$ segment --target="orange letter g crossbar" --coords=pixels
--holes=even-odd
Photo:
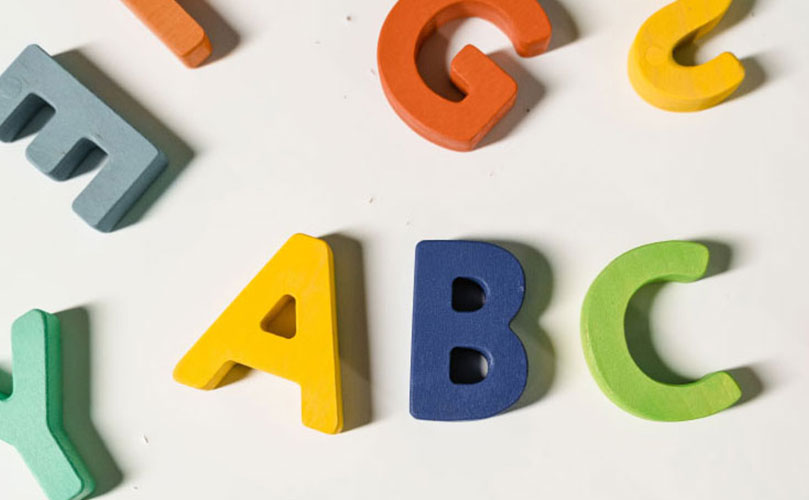
[[[459,18],[478,17],[492,22],[508,35],[519,55],[525,57],[538,55],[546,49],[550,40],[551,26],[546,14],[536,0],[399,0],[390,12],[381,30],[378,45],[378,66],[383,89],[393,108],[408,125],[425,138],[446,148],[463,151],[471,150],[511,108],[516,100],[517,83],[494,62],[472,45],[465,46],[451,62],[450,79],[466,96],[461,102],[454,102],[443,98],[430,89],[420,76],[417,65],[417,57],[423,42],[442,25]]]

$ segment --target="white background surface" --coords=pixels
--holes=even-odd
[[[62,61],[169,151],[175,165],[149,197],[157,199],[134,224],[111,234],[97,234],[71,211],[70,203],[90,177],[57,184],[38,172],[23,156],[30,138],[0,146],[0,326],[0,368],[10,371],[10,324],[33,307],[63,313],[65,349],[81,360],[67,367],[68,424],[111,499],[410,499],[415,498],[808,499],[809,343],[806,320],[808,169],[809,72],[807,62],[809,4],[801,0],[736,0],[722,26],[695,53],[700,63],[727,49],[746,62],[749,77],[736,97],[698,114],[671,114],[649,106],[634,93],[625,74],[625,57],[638,27],[664,2],[559,0],[545,4],[555,28],[551,52],[520,60],[499,31],[483,21],[457,22],[441,31],[450,43],[434,38],[428,45],[428,60],[444,62],[470,41],[494,57],[519,80],[520,92],[515,108],[480,149],[466,155],[441,149],[415,135],[389,108],[375,73],[376,35],[393,1],[207,1],[229,29],[201,14],[215,45],[236,46],[222,58],[195,71],[184,68],[119,2],[98,0],[4,1],[0,27],[0,67],[6,67],[27,44],[37,42],[53,55],[73,50]],[[530,297],[515,326],[532,354],[530,393],[521,408],[487,420],[454,424],[415,421],[407,413],[414,245],[424,238],[476,238],[520,243],[544,256],[525,263]],[[301,424],[297,385],[260,372],[208,394],[181,386],[171,379],[174,364],[293,232],[342,235],[335,247],[348,423],[368,421],[338,436],[321,435]],[[688,378],[721,369],[746,367],[745,388],[755,396],[744,404],[704,420],[675,424],[647,422],[624,413],[602,395],[587,369],[579,341],[579,306],[592,279],[612,258],[640,244],[674,238],[715,240],[731,247],[730,270],[695,284],[663,286],[650,310],[651,338],[665,364]],[[41,491],[13,448],[0,443],[0,499],[41,499]],[[98,72],[122,87],[111,90]],[[89,391],[80,377],[90,369]]]

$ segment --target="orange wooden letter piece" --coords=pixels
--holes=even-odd
[[[139,17],[144,24],[185,64],[190,67],[198,66],[211,55],[212,51],[211,43],[202,27],[174,0],[123,0],[124,4]]]
[[[511,108],[516,100],[517,84],[506,72],[472,45],[465,46],[451,62],[450,79],[466,96],[461,102],[452,102],[433,92],[422,79],[417,68],[417,57],[423,42],[442,25],[456,19],[468,17],[479,17],[492,22],[509,36],[518,54],[524,57],[535,56],[546,50],[551,37],[551,26],[546,14],[536,0],[399,0],[390,12],[381,30],[378,45],[378,66],[383,89],[393,108],[408,125],[425,138],[446,148],[463,151],[471,150]]]

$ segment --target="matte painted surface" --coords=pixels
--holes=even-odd
[[[469,241],[421,241],[416,248],[410,387],[410,412],[415,418],[429,420],[472,420],[490,417],[506,409],[519,399],[525,387],[529,369],[524,347],[509,325],[519,310],[525,293],[525,280],[522,268],[514,256],[502,248],[489,243]],[[473,349],[483,354],[488,361],[488,373],[482,381],[471,384],[453,383],[450,374],[451,351],[455,348]],[[453,305],[453,282],[460,277],[479,283],[485,295],[485,302],[479,309],[458,311]]]
[[[174,376],[178,382],[196,388],[209,390],[216,388],[232,368],[237,364],[271,373],[299,383],[301,387],[303,425],[332,435],[342,430],[343,420],[340,369],[338,349],[333,256],[326,241],[297,233],[285,244],[237,297],[176,366]],[[282,332],[267,331],[278,315],[284,315],[290,297],[294,299],[297,316],[294,337]]]
[[[625,314],[632,296],[646,284],[663,281],[692,282],[705,275],[709,259],[709,250],[698,242],[670,241],[646,245],[632,250],[618,257],[603,270],[591,285],[582,307],[582,340],[585,356],[592,374],[604,393],[620,407],[638,416],[652,420],[667,421],[681,421],[706,417],[730,407],[741,397],[741,390],[731,375],[725,372],[713,373],[691,383],[677,385],[658,382],[643,372],[634,361],[627,345],[625,330]]]
[[[43,101],[56,110],[54,114],[26,149],[26,156],[39,170],[56,180],[68,180],[93,147],[98,147],[108,155],[101,169],[73,202],[73,210],[89,224],[100,231],[112,231],[120,220],[168,164],[165,155],[61,66],[37,45],[29,45],[0,76],[0,141],[8,142],[13,141],[39,110]]]
[[[517,84],[502,68],[472,45],[468,45],[452,60],[450,77],[452,81],[466,96],[461,102],[452,102],[440,96],[430,89],[419,74],[416,58],[426,39],[444,24],[459,18],[480,17],[493,23],[509,36],[518,54],[523,57],[530,57],[543,53],[550,42],[551,25],[542,7],[534,0],[399,0],[389,14],[380,32],[377,50],[379,73],[383,89],[392,107],[411,128],[427,139],[446,148],[463,151],[471,150],[511,108],[516,100]]]
[[[62,422],[62,389],[60,324],[56,316],[37,310],[32,310],[15,321],[12,327],[12,344],[14,368],[13,390],[10,395],[0,394],[0,439],[15,446],[50,500],[76,500],[87,497],[95,488],[95,481],[66,434]]]
[[[745,70],[740,61],[732,53],[725,52],[708,62],[694,66],[683,66],[673,59],[675,49],[709,34],[720,21],[731,4],[733,0],[677,0],[654,14],[641,27],[630,50],[628,65],[629,78],[637,93],[650,104],[669,111],[700,111],[719,104],[734,92],[744,80]]]
[[[123,2],[184,64],[190,67],[196,67],[203,63],[212,53],[211,43],[202,27],[174,0],[123,0]],[[132,45],[138,46],[135,40]]]

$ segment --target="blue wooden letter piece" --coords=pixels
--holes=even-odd
[[[12,142],[41,108],[47,104],[55,110],[55,114],[29,145],[26,152],[29,161],[45,174],[57,180],[68,179],[93,148],[98,147],[108,155],[106,164],[74,201],[73,210],[89,224],[100,231],[111,231],[119,221],[168,164],[166,156],[37,45],[29,45],[0,77],[0,141]]]
[[[421,241],[416,248],[411,369],[410,412],[416,419],[450,421],[480,419],[492,416],[506,409],[518,400],[527,383],[527,359],[524,347],[509,325],[521,307],[525,291],[524,273],[518,260],[505,249],[489,243],[466,241]],[[481,370],[480,377],[472,378],[455,372],[470,353],[473,357],[483,355],[489,371]]]

